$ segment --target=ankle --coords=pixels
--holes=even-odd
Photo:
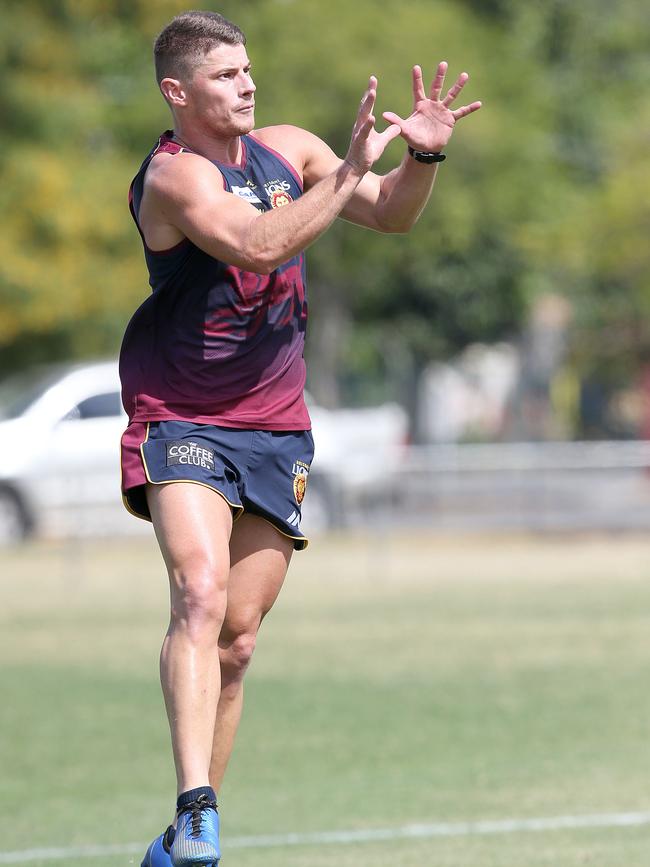
[[[177,813],[179,813],[189,805],[197,800],[202,796],[204,796],[210,801],[216,803],[216,794],[211,786],[202,786],[188,790],[179,794],[177,801]]]

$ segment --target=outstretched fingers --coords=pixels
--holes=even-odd
[[[382,117],[389,123],[393,125],[397,125],[400,129],[405,122],[405,120],[395,113],[390,111],[386,111],[382,113]]]
[[[462,118],[476,111],[482,107],[482,101],[476,101],[468,105],[466,105],[454,110],[452,113],[455,120]]]
[[[360,105],[355,125],[355,134],[363,139],[367,139],[376,122],[373,112],[376,99],[376,92],[377,80],[374,76],[370,76],[368,87],[363,96]]]
[[[469,79],[469,75],[465,72],[462,72],[459,76],[454,85],[451,87],[446,96],[442,101],[443,106],[449,107],[459,94]]]
[[[401,134],[401,127],[396,124],[392,124],[382,132],[377,134],[377,138],[382,142],[383,149],[393,140]]]
[[[417,65],[413,67],[412,74],[413,92],[414,104],[426,98],[426,94],[424,86],[421,66]]]
[[[370,76],[368,87],[361,101],[357,115],[346,160],[363,173],[367,172],[380,156],[391,141],[401,134],[401,128],[399,124],[392,123],[382,132],[375,131],[376,118],[373,112],[376,100],[376,94],[377,78]]]
[[[368,88],[367,88],[361,101],[359,111],[357,117],[357,124],[360,126],[364,124],[369,116],[371,116],[373,111],[376,99],[376,95],[377,79],[372,75],[369,80]]]
[[[437,102],[440,98],[440,96],[444,83],[445,76],[448,66],[447,61],[443,61],[438,64],[437,71],[430,90],[430,99]]]

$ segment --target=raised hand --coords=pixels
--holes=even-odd
[[[368,88],[363,96],[352,133],[351,141],[345,161],[362,173],[366,173],[380,156],[391,141],[400,135],[401,127],[397,124],[392,124],[380,133],[375,130],[376,119],[373,114],[377,91],[377,77],[371,76],[369,80]]]
[[[453,131],[456,121],[478,110],[482,104],[479,100],[452,110],[450,106],[462,90],[469,78],[468,74],[463,71],[442,100],[441,95],[448,64],[444,61],[439,63],[436,75],[430,88],[429,97],[425,92],[421,67],[413,66],[413,91],[414,105],[412,114],[404,119],[392,112],[384,112],[382,117],[390,123],[399,127],[401,135],[411,147],[418,151],[433,152],[441,151],[446,145]]]

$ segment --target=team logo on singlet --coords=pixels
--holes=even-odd
[[[298,460],[293,463],[292,472],[294,476],[293,485],[293,491],[295,499],[298,505],[302,503],[304,498],[310,466],[310,465]]]
[[[289,183],[278,179],[266,182],[264,185],[270,203],[273,208],[281,207],[293,201],[289,191],[291,187]]]
[[[238,186],[234,185],[230,188],[232,193],[252,204],[261,204],[262,202],[252,189],[248,186]]]

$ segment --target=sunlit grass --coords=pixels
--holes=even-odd
[[[649,699],[646,685],[650,663],[650,543],[633,537],[567,540],[397,538],[389,536],[316,539],[308,552],[296,556],[278,605],[265,623],[249,678],[244,719],[221,801],[224,841],[242,835],[399,826],[407,823],[632,811],[650,809]],[[167,618],[166,581],[157,549],[148,541],[38,546],[2,553],[0,632],[3,695],[0,806],[3,829],[1,852],[43,846],[147,842],[169,819],[174,796],[166,723],[157,680],[157,653]],[[510,867],[647,864],[650,830],[604,829],[349,845],[225,851],[224,867],[318,867],[326,864],[419,867]],[[117,856],[66,862],[105,865],[139,862],[139,857]],[[38,824],[24,805],[38,794]]]

